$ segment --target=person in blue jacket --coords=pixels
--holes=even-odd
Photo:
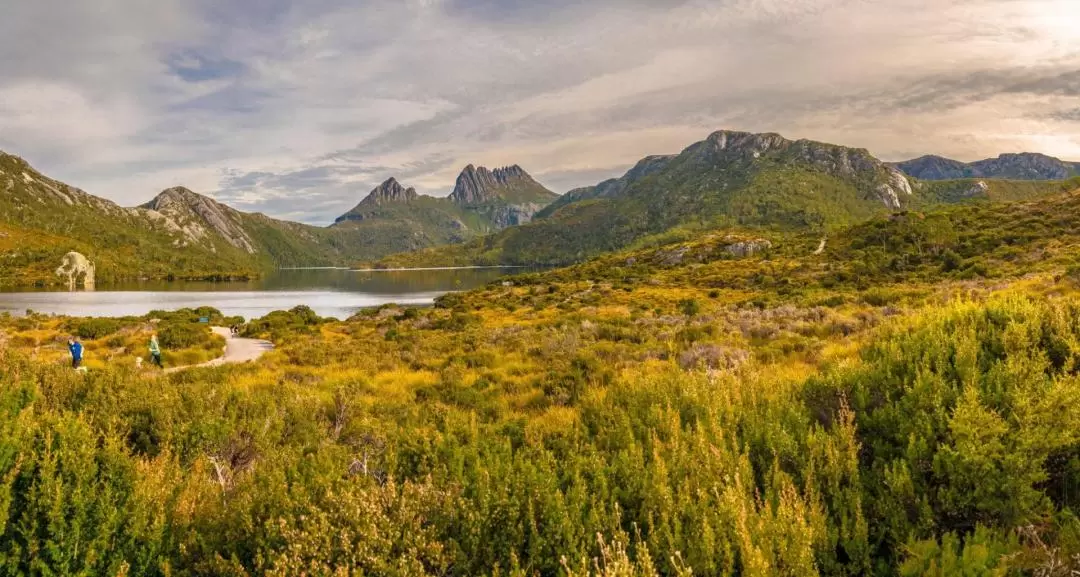
[[[72,368],[77,369],[80,367],[83,354],[83,346],[77,336],[70,339],[68,343],[70,353],[72,357]]]

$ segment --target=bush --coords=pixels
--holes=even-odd
[[[96,340],[115,333],[120,330],[121,326],[119,320],[108,318],[93,318],[80,321],[75,330],[75,334],[84,339]]]
[[[159,326],[158,333],[159,344],[163,347],[170,349],[179,349],[193,347],[202,344],[209,339],[210,333],[204,325],[189,323],[170,323]]]
[[[700,313],[701,309],[700,303],[695,299],[686,299],[679,301],[678,306],[680,312],[688,317],[693,317]]]

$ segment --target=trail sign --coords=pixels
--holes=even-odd
[[[209,323],[209,317],[200,317],[199,319],[199,323]]]

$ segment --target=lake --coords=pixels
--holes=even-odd
[[[37,312],[76,316],[141,316],[152,310],[173,310],[186,307],[211,306],[230,316],[239,315],[249,319],[260,317],[275,310],[286,310],[298,305],[308,305],[321,316],[345,319],[360,309],[391,303],[418,305],[432,304],[435,298],[446,293],[479,287],[510,274],[525,272],[521,269],[474,268],[470,269],[448,269],[365,271],[338,269],[303,269],[281,270],[260,279],[247,282],[181,282],[147,281],[107,285],[99,283],[96,292],[26,289],[0,293],[0,310],[22,315],[29,309]]]

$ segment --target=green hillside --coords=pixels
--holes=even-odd
[[[220,279],[253,277],[279,267],[346,265],[402,252],[461,242],[526,220],[555,197],[518,167],[498,170],[473,188],[483,197],[472,205],[452,198],[422,197],[392,181],[399,189],[391,192],[378,188],[332,227],[317,227],[241,212],[183,187],[167,189],[141,207],[125,208],[44,176],[18,157],[0,154],[0,286],[57,285],[62,281],[54,273],[64,254],[76,250],[96,265],[98,283],[129,279]]]
[[[453,265],[467,264],[548,265],[566,264],[629,246],[660,243],[705,231],[732,226],[809,232],[821,236],[849,224],[894,211],[930,207],[945,203],[1032,198],[1074,188],[1075,182],[968,180],[927,182],[912,181],[863,150],[807,141],[788,141],[777,135],[718,132],[673,157],[647,157],[623,177],[571,193],[540,213],[536,221],[458,246],[437,248],[414,254],[395,255],[381,261],[384,266]]]

